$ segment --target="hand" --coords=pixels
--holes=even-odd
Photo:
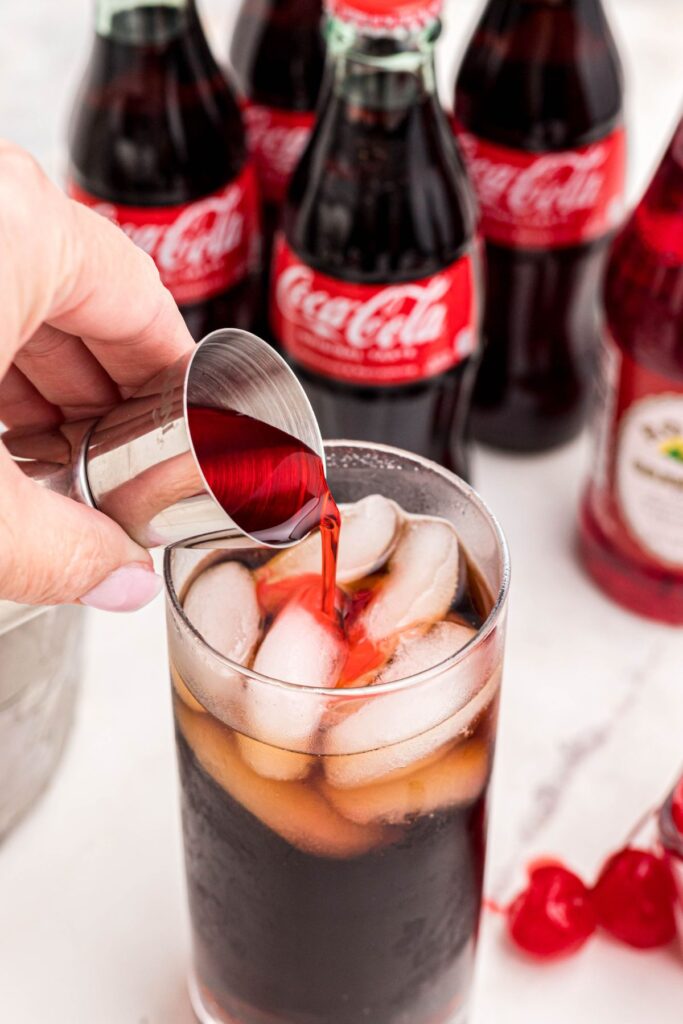
[[[67,198],[46,176],[28,154],[8,143],[0,142],[0,319],[5,322],[0,333],[0,419],[6,427],[45,426],[99,414],[135,390],[193,346],[192,340],[170,294],[162,285],[152,260],[102,217]],[[0,443],[0,598],[27,603],[81,603],[114,610],[132,610],[148,602],[162,588],[147,551],[134,543],[120,527],[102,513],[44,489],[24,476]]]

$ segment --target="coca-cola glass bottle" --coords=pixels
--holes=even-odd
[[[439,5],[431,0],[328,0],[329,75],[312,137],[291,181],[273,259],[270,320],[275,340],[292,362],[309,395],[324,435],[392,443],[434,459],[466,476],[468,468],[464,440],[478,341],[477,303],[478,261],[474,238],[475,216],[463,166],[435,88],[433,49],[440,30]]]
[[[551,448],[570,440],[583,426],[591,397],[591,383],[598,340],[599,284],[609,237],[621,215],[625,174],[625,143],[622,106],[622,75],[618,55],[600,0],[489,0],[462,62],[455,89],[455,126],[480,203],[482,233],[486,243],[486,304],[483,329],[485,348],[474,400],[473,422],[476,436],[495,447],[531,451]]]
[[[583,562],[592,576],[611,597],[637,612],[670,623],[683,624],[683,120],[643,198],[616,239],[608,262],[604,293],[605,311],[601,368],[601,407],[596,418],[596,458],[583,505],[580,536]]]
[[[97,0],[96,33],[91,57],[75,104],[70,127],[69,194],[111,219],[156,260],[162,279],[175,298],[196,340],[220,326],[252,326],[258,301],[260,245],[257,187],[253,168],[248,158],[240,112],[232,89],[212,56],[192,0],[160,0],[155,4],[125,0]]]
[[[325,50],[322,32],[322,0],[242,0],[230,46],[230,60],[241,94],[248,144],[254,160],[261,193],[264,234],[264,272],[266,284],[273,239],[291,175],[307,143],[312,128],[324,66]]]

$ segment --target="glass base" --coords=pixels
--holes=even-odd
[[[193,969],[188,976],[188,992],[193,1012],[199,1024],[241,1024],[234,1018],[228,1017],[216,1004],[210,1006],[208,1001],[202,992]]]
[[[191,1004],[194,1014],[200,1024],[245,1024],[240,1018],[231,1016],[214,1002],[201,987],[193,969],[188,976],[188,991]],[[428,1024],[467,1024],[468,1012],[467,1006],[460,1005],[438,1021],[428,1022]]]

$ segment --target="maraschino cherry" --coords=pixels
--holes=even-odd
[[[513,942],[521,949],[539,959],[547,959],[573,953],[580,949],[599,925],[620,942],[639,949],[649,949],[668,945],[676,935],[675,907],[679,898],[668,861],[661,853],[635,848],[629,844],[611,856],[604,865],[594,887],[590,889],[574,874],[557,861],[538,863],[530,867],[528,885],[507,908],[488,902],[490,908],[507,915],[508,929]],[[671,811],[675,826],[683,837],[683,777],[672,794]],[[636,835],[654,812],[649,812],[632,833]]]
[[[672,941],[676,932],[674,912],[676,893],[671,873],[663,857],[648,851],[627,847],[611,857],[604,866],[592,893],[593,901],[600,925],[621,942],[639,949],[647,949],[665,945]]]
[[[528,886],[507,909],[509,932],[516,945],[527,953],[537,958],[548,959],[570,954],[578,950],[596,929],[596,917],[589,891],[579,877],[560,865],[549,863],[530,868]]]

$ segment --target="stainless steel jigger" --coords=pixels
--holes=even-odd
[[[170,544],[199,534],[229,530],[245,533],[216,500],[203,475],[194,450],[187,414],[188,404],[235,410],[276,427],[304,442],[324,460],[324,451],[318,425],[303,389],[286,363],[269,345],[255,335],[236,329],[223,329],[206,336],[194,349],[100,419],[69,423],[39,434],[16,430],[8,432],[1,438],[24,473],[51,489],[99,509],[120,524],[134,540],[146,547]],[[287,543],[270,545],[284,548]]]

